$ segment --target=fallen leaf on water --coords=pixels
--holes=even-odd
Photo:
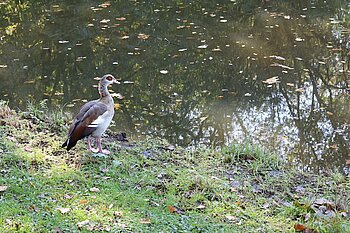
[[[274,63],[269,66],[274,67],[280,67],[284,69],[292,70],[295,68],[287,66],[282,64],[276,63]]]
[[[99,22],[101,23],[107,23],[111,21],[108,19],[104,19]]]
[[[263,81],[262,82],[266,84],[274,84],[278,82],[279,80],[278,76],[274,76],[272,77],[267,79]]]
[[[200,45],[199,44],[198,49],[205,49],[209,46],[205,44],[204,45]]]
[[[146,34],[141,33],[139,35],[138,33],[138,38],[144,40],[146,40],[151,36]]]
[[[100,191],[99,188],[93,187],[89,189],[91,190],[89,191],[94,192],[99,192]]]
[[[98,6],[105,8],[109,7],[110,5],[110,3],[108,2],[106,2],[101,4]]]
[[[196,208],[200,210],[202,210],[206,208],[205,205],[201,204],[196,207]]]
[[[333,113],[329,111],[327,111],[326,114],[330,116],[333,116]]]
[[[303,93],[304,91],[304,89],[302,88],[298,88],[294,90],[299,93]]]
[[[282,61],[286,60],[284,57],[275,55],[272,55],[268,57],[273,58],[277,60],[282,60]]]
[[[124,40],[129,38],[129,36],[127,35],[123,36],[120,38]]]
[[[57,210],[61,212],[63,214],[67,213],[72,209],[68,208],[57,208]]]
[[[0,186],[0,192],[3,192],[7,190],[8,188],[8,186]]]
[[[116,19],[116,20],[121,21],[125,21],[127,19],[124,17],[119,17],[117,18]]]
[[[206,120],[207,118],[208,120],[208,116],[204,116],[199,118],[200,120],[200,122],[202,122]]]
[[[160,70],[160,73],[162,74],[166,74],[170,71],[164,70]]]
[[[143,224],[151,224],[151,220],[148,218],[142,218],[141,220],[140,218],[140,223]]]
[[[301,224],[295,224],[294,227],[295,230],[298,231],[303,231],[307,228],[303,225]]]

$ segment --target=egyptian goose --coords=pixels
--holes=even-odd
[[[62,144],[62,147],[67,149],[67,151],[76,145],[77,141],[86,137],[88,137],[88,147],[89,151],[102,153],[107,154],[111,153],[107,150],[102,150],[101,141],[101,137],[108,127],[114,115],[114,102],[108,90],[108,86],[113,83],[120,84],[111,74],[106,74],[100,79],[98,88],[100,96],[99,100],[94,100],[87,103],[81,108],[79,113],[76,115],[70,128],[67,140]],[[91,139],[93,136],[96,140],[98,149],[92,148],[91,143]]]

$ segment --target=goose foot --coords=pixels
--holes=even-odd
[[[90,151],[94,153],[102,153],[98,150],[100,149],[95,148],[91,148],[93,147],[89,148],[89,152]]]
[[[101,153],[108,155],[110,154],[110,151],[104,149],[104,150],[98,152]]]

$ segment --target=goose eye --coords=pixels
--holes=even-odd
[[[113,79],[112,76],[108,76],[106,79],[109,81],[113,81],[111,80]]]

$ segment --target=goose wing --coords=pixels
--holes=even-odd
[[[90,135],[91,133],[95,131],[103,118],[101,116],[106,113],[108,109],[107,105],[101,102],[92,101],[87,103],[82,107],[80,111],[76,116],[70,128],[68,138],[65,143],[63,143],[62,147],[67,147],[67,151],[68,150],[75,146],[78,140]]]

